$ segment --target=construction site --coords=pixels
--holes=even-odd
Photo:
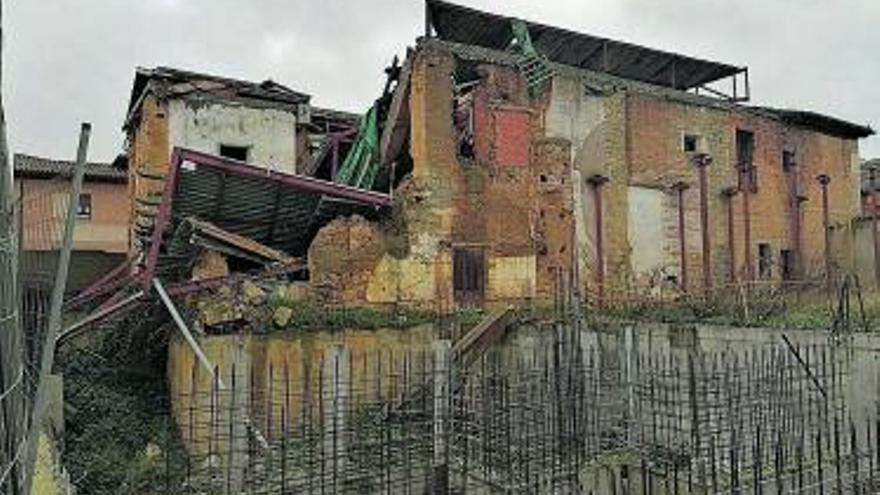
[[[3,128],[0,178],[0,495],[134,494],[139,495],[303,494],[880,494],[880,209],[873,165],[860,157],[859,142],[874,135],[872,127],[816,112],[753,104],[749,68],[651,48],[435,0],[424,1],[424,34],[382,69],[383,90],[362,115],[314,105],[312,96],[271,80],[256,82],[164,66],[136,68],[123,120],[124,152],[110,163],[88,161],[91,125],[83,124],[75,161],[9,153]]]

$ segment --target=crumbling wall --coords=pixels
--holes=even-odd
[[[295,133],[297,121],[295,112],[272,108],[251,107],[230,102],[178,99],[169,102],[170,118],[169,122],[170,142],[175,145],[213,154],[219,154],[221,144],[248,147],[248,162],[288,173],[295,173],[297,160],[297,141]]]
[[[314,296],[321,302],[337,304],[363,302],[368,302],[367,291],[374,272],[385,254],[385,245],[378,224],[370,222],[358,216],[335,220],[319,231],[309,248],[308,260],[311,277],[310,283]]]
[[[158,100],[153,94],[148,94],[141,105],[139,118],[129,136],[129,163],[128,198],[130,199],[129,244],[130,249],[135,247],[131,240],[135,238],[134,223],[139,210],[144,208],[151,195],[162,194],[163,180],[169,170],[170,148],[168,125],[168,113],[167,104]]]
[[[371,230],[376,242],[353,249],[332,247],[345,239],[351,226],[336,222],[322,231],[310,251],[312,283],[320,294],[322,284],[338,290],[325,291],[327,300],[346,303],[401,304],[445,311],[463,303],[455,300],[453,259],[456,248],[481,249],[485,255],[485,291],[479,304],[490,306],[551,300],[559,270],[569,274],[572,258],[573,220],[570,171],[572,156],[570,140],[545,135],[546,96],[530,96],[524,79],[514,67],[486,63],[467,67],[470,79],[464,85],[454,79],[462,73],[462,63],[449,51],[433,46],[423,46],[414,55],[410,97],[412,173],[396,191],[392,218]]]

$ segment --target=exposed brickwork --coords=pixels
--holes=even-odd
[[[129,161],[129,197],[131,201],[131,221],[132,229],[139,210],[144,208],[150,196],[161,193],[163,181],[156,178],[164,178],[168,170],[170,157],[169,131],[167,105],[159,102],[155,96],[149,94],[143,101],[138,119],[130,136]],[[131,242],[133,232],[130,236],[130,248],[136,248]]]
[[[331,263],[312,262],[313,284],[317,289],[342,260],[355,267],[355,259],[369,259],[357,275],[347,275],[368,288],[362,292],[348,290],[330,297],[349,303],[401,303],[446,308],[453,307],[452,252],[456,246],[483,247],[487,256],[486,304],[491,306],[552,297],[553,270],[557,266],[570,273],[571,247],[570,143],[544,139],[541,116],[545,101],[529,96],[521,76],[511,68],[487,65],[477,68],[484,80],[475,93],[475,137],[476,159],[467,164],[459,161],[452,119],[452,89],[450,80],[458,62],[445,50],[422,49],[417,52],[413,67],[410,107],[412,120],[410,152],[414,162],[412,177],[397,191],[394,228],[382,228],[382,240],[373,257],[373,244],[360,254],[335,252],[332,232],[322,232],[310,252]],[[415,284],[414,273],[421,273],[433,280]],[[325,246],[333,255],[318,253]],[[410,300],[427,294],[426,301]]]
[[[683,94],[678,99],[642,86],[606,85],[599,90],[585,90],[590,78],[562,71],[544,95],[533,97],[526,91],[524,78],[501,57],[475,66],[482,79],[474,91],[474,159],[460,161],[453,112],[452,76],[458,64],[454,48],[427,42],[414,52],[410,99],[412,176],[397,190],[393,229],[381,228],[381,242],[362,249],[365,260],[353,285],[368,288],[344,291],[344,302],[452,305],[452,251],[456,246],[483,247],[487,255],[487,305],[535,299],[547,304],[552,299],[559,269],[567,280],[577,259],[579,280],[588,292],[593,292],[597,271],[593,177],[602,176],[604,269],[606,292],[629,291],[645,282],[644,274],[633,273],[635,251],[629,242],[630,215],[647,215],[663,225],[655,249],[666,250],[656,259],[669,260],[675,276],[681,273],[677,183],[687,185],[682,197],[689,289],[703,288],[703,243],[698,170],[694,162],[696,152],[707,152],[714,160],[707,170],[707,194],[712,284],[727,282],[732,257],[728,245],[727,203],[723,191],[738,185],[736,130],[748,130],[754,134],[754,163],[757,167],[757,191],[749,194],[751,214],[750,262],[758,273],[758,244],[770,244],[774,262],[771,279],[781,278],[780,250],[793,250],[791,178],[782,165],[783,151],[792,149],[799,164],[799,192],[809,198],[802,213],[803,264],[808,269],[823,260],[824,248],[820,192],[814,176],[825,173],[832,178],[830,194],[835,261],[841,268],[850,265],[849,221],[858,211],[858,183],[854,174],[857,143],[787,126],[758,111]],[[733,197],[735,272],[740,278],[746,275],[744,193]],[[630,211],[630,189],[645,188],[657,211]],[[698,150],[686,153],[682,141],[685,134],[697,136]],[[345,252],[338,259],[351,260],[361,255]],[[322,276],[317,263],[313,275]]]

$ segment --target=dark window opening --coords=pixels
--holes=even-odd
[[[788,281],[793,280],[794,276],[794,262],[793,255],[792,251],[788,250],[781,250],[780,255],[780,259],[782,275],[783,280]]]
[[[482,303],[485,294],[486,260],[484,249],[480,247],[454,248],[453,253],[453,288],[455,301],[460,304],[471,305],[478,305]]]
[[[243,162],[248,162],[249,147],[244,146],[224,145],[220,144],[220,155],[223,157]]]
[[[699,136],[690,134],[684,134],[682,142],[682,148],[684,152],[689,153],[695,153],[699,151]]]
[[[794,156],[794,152],[790,151],[783,151],[782,160],[783,166],[783,170],[787,172],[791,170],[795,163]]]
[[[754,155],[754,135],[752,132],[737,129],[736,134],[737,166],[739,173],[739,189],[744,190],[747,186],[752,193],[756,193],[758,189],[758,181],[757,168],[753,161]]]
[[[772,250],[770,245],[765,243],[758,244],[759,264],[759,277],[762,279],[768,279],[772,277],[772,267],[773,259]]]
[[[81,193],[78,199],[77,208],[77,217],[80,219],[84,219],[86,220],[91,219],[92,213],[92,198],[90,193]]]

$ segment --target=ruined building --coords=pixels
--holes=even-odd
[[[695,293],[742,282],[820,280],[854,269],[854,220],[860,211],[859,139],[874,134],[868,127],[811,112],[748,106],[750,89],[747,68],[694,58],[473,10],[437,0],[426,1],[427,31],[401,64],[391,65],[384,93],[363,117],[311,107],[310,97],[273,82],[253,83],[164,68],[137,71],[127,123],[132,209],[131,249],[148,279],[160,267],[183,283],[196,255],[185,246],[211,233],[212,251],[257,265],[282,259],[303,263],[296,277],[309,282],[310,296],[323,303],[433,309],[551,303],[563,293],[599,302],[618,297]],[[222,277],[237,268],[200,255],[195,265],[220,266],[197,274],[196,278]]]
[[[436,0],[427,0],[427,33],[407,55],[381,140],[381,162],[404,178],[396,190],[392,220],[377,224],[341,220],[320,233],[308,253],[313,284],[336,286],[335,297],[354,303],[403,303],[444,307],[550,299],[557,288],[572,285],[593,299],[611,297],[622,291],[652,294],[667,286],[676,291],[694,291],[739,281],[807,279],[852,268],[852,221],[860,210],[858,139],[874,134],[870,128],[810,112],[746,106],[750,90],[747,69],[670,53],[481,12]]]
[[[350,136],[357,128],[359,116],[310,106],[311,97],[269,80],[260,83],[244,81],[164,67],[151,69],[137,68],[124,127],[130,164],[130,195],[132,203],[132,252],[136,255],[143,253],[168,175],[174,148],[182,148],[217,156],[286,174],[307,173],[311,175],[330,172],[316,170],[312,158],[322,146],[324,138],[335,137],[336,151],[344,153],[348,142],[336,135]]]

